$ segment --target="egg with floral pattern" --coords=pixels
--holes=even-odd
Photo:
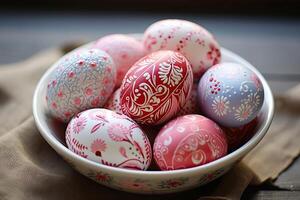
[[[105,109],[98,109],[94,109],[86,110],[74,116],[69,123],[66,130],[66,142],[69,149],[80,156],[104,165],[115,167],[139,170],[146,170],[149,166],[151,162],[152,152],[150,143],[147,137],[139,126],[131,119],[125,115],[117,113],[113,111]]]
[[[202,74],[210,67],[220,62],[221,58],[220,46],[211,33],[209,33],[206,29],[195,23],[188,21],[184,20],[172,19],[162,20],[155,23],[148,27],[144,34],[143,43],[147,51],[153,52],[159,50],[171,50],[179,52],[187,58],[190,62],[194,77],[194,81],[198,82]]]
[[[178,52],[170,51],[159,51],[150,54],[141,59],[133,65],[126,75],[121,86],[120,99],[122,112],[140,124],[153,125],[161,124],[172,118],[185,104],[187,99],[189,98],[192,87],[193,81],[192,71],[189,63],[185,57]]]
[[[146,55],[146,52],[142,43],[135,38],[131,37],[127,35],[119,34],[111,34],[113,35],[108,35],[97,40],[93,46],[93,48],[97,48],[103,50],[111,56],[115,64],[117,72],[117,76],[116,87],[119,87],[125,75],[131,66],[138,60]]]
[[[262,83],[254,71],[240,64],[232,63],[222,63],[212,67],[204,74],[199,83],[198,88],[198,97],[201,111],[207,116],[219,124],[226,127],[240,127],[250,122],[256,117],[262,106],[264,101],[264,92]]]
[[[115,86],[116,74],[115,66],[110,56],[106,53],[100,50],[94,49],[84,49],[82,50],[72,52],[59,60],[55,65],[55,69],[52,73],[47,88],[46,98],[48,109],[53,116],[63,122],[67,122],[77,113],[89,108],[100,107],[104,105],[109,97],[112,93]]]
[[[216,160],[226,155],[228,147],[226,137],[222,129],[213,121],[201,115],[192,114],[178,117],[167,123],[160,131],[155,140],[153,151],[154,159],[161,170],[172,170],[188,168],[199,166]]]

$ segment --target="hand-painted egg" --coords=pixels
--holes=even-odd
[[[212,119],[219,124],[226,127],[238,127],[248,123],[256,117],[263,104],[264,98],[264,93],[262,84],[255,72],[244,66],[234,63],[224,63],[213,66],[205,73],[199,82],[198,91],[199,102],[201,111],[208,117]]]
[[[142,130],[133,120],[126,116],[106,109],[91,109],[82,112],[73,117],[68,125],[66,132],[66,142],[69,149],[75,153],[83,157],[96,162],[99,163],[110,166],[124,168],[141,170],[145,170],[150,166],[152,153],[150,143],[147,137]]]
[[[121,86],[120,97],[122,112],[133,119],[140,124],[155,125],[163,123],[173,117],[184,105],[190,94],[193,82],[192,72],[189,63],[186,58],[179,53],[171,51],[158,51],[146,56],[135,63],[126,75]]]
[[[110,97],[104,106],[104,108],[114,111],[118,113],[122,113],[120,102],[120,88],[118,88]]]
[[[143,39],[143,43],[146,49],[151,52],[159,50],[171,50],[179,52],[186,57],[189,61],[191,65],[193,71],[194,77],[194,82],[198,81],[202,74],[210,67],[220,62],[221,58],[220,46],[211,34],[207,30],[195,23],[183,20],[170,19],[166,20],[159,21],[153,24],[145,31]]]
[[[56,68],[53,72],[47,87],[46,99],[50,113],[56,118],[67,123],[76,113],[90,108],[103,106],[113,91],[115,85],[116,73],[114,63],[108,54],[100,50],[94,49],[78,51],[72,53],[66,57],[64,57],[56,63]]]
[[[146,52],[142,43],[136,40],[136,39],[126,35],[118,34],[112,34],[114,35],[109,35],[101,38],[94,44],[93,48],[97,48],[103,50],[109,54],[112,58],[115,64],[117,71],[117,76],[116,87],[120,86],[125,75],[131,66],[138,60],[146,55]]]
[[[196,83],[194,83],[192,88],[190,97],[187,100],[185,104],[179,111],[177,115],[178,116],[180,116],[190,114],[200,114],[200,111],[198,101],[198,95],[197,97],[198,91],[198,84]]]
[[[193,167],[202,165],[213,161],[226,155],[227,153],[227,143],[225,134],[217,124],[204,116],[192,114],[178,117],[175,119],[167,123],[161,130],[155,140],[153,151],[154,159],[161,170],[173,170]]]
[[[258,123],[258,119],[256,118],[249,123],[240,127],[232,128],[222,127],[222,128],[224,131],[225,132],[228,143],[228,149],[233,150],[239,147],[253,136],[255,128],[256,128]]]

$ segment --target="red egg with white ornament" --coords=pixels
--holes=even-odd
[[[226,155],[228,146],[225,133],[223,131],[215,122],[203,116],[193,114],[179,117],[167,123],[160,131],[155,140],[153,151],[154,159],[161,170],[172,170],[188,168],[199,166],[216,160]]]
[[[159,51],[148,55],[136,62],[127,73],[122,83],[120,91],[120,99],[122,112],[133,119],[140,124],[153,125],[161,124],[174,117],[177,113],[185,104],[187,99],[189,98],[193,83],[193,77],[190,65],[187,59],[180,53],[172,51]]]

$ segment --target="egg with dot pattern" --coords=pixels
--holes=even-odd
[[[55,65],[55,69],[52,73],[49,81],[47,87],[46,99],[49,112],[57,119],[64,122],[68,122],[72,116],[79,112],[89,108],[100,107],[104,105],[109,97],[112,93],[115,86],[116,78],[116,70],[113,61],[109,55],[101,50],[93,49],[84,49],[82,50],[72,52],[59,60]]]
[[[166,20],[162,20],[154,23],[148,27],[144,34],[143,41],[144,46],[147,51],[152,52],[160,50],[170,50],[179,52],[189,60],[193,73],[194,80],[196,83],[207,69],[221,61],[221,55],[220,46],[216,40],[213,35],[204,28],[197,24],[189,21],[176,19],[168,19]]]
[[[256,74],[248,68],[242,65],[234,63],[222,63],[214,66],[207,71],[200,80],[198,87],[198,98],[201,111],[208,117],[212,119],[219,124],[226,127],[238,127],[246,124],[253,120],[256,117],[262,106],[264,101],[264,92],[262,83]]]

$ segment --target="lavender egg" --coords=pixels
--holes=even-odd
[[[75,51],[60,59],[55,65],[56,67],[52,74],[47,86],[47,92],[46,97],[48,108],[52,116],[61,121],[67,122],[77,113],[90,108],[102,107],[106,102],[112,93],[115,86],[116,78],[116,70],[112,59],[108,54],[103,51],[95,49],[84,49],[82,50]]]
[[[221,63],[210,68],[202,77],[198,86],[198,98],[201,111],[208,117],[212,119],[219,124],[226,127],[238,127],[247,124],[256,117],[263,104],[264,98],[264,93],[262,84],[255,72],[244,66],[234,63]]]

